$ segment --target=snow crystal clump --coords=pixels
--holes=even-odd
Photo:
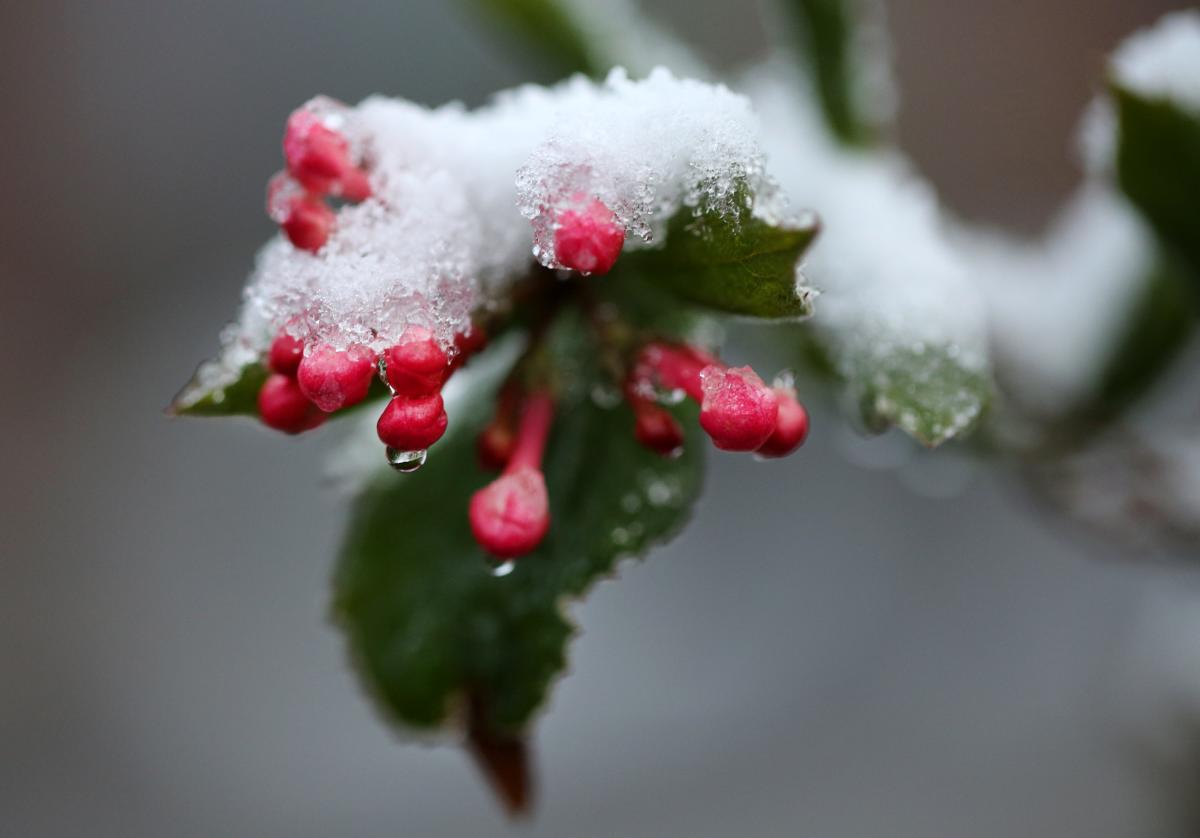
[[[1112,71],[1118,84],[1148,98],[1165,98],[1188,110],[1200,113],[1200,11],[1190,10],[1167,14],[1156,24],[1131,36],[1119,47],[1112,59]]]
[[[760,213],[776,212],[758,141],[758,123],[747,100],[722,87],[676,78],[662,68],[635,82],[618,68],[600,85],[579,76],[550,89],[530,85],[498,94],[490,105],[470,112],[456,103],[433,109],[376,95],[352,109],[320,98],[309,105],[328,126],[344,134],[369,176],[373,195],[359,204],[341,206],[326,244],[315,254],[296,249],[280,236],[264,247],[246,292],[246,307],[273,332],[283,329],[310,344],[325,343],[339,349],[358,344],[380,351],[395,343],[410,325],[424,326],[446,347],[469,325],[471,313],[497,299],[531,267],[531,238],[543,263],[552,266],[555,211],[582,198],[603,200],[629,234],[662,245],[667,220],[683,207],[733,215],[749,189]]]
[[[1083,187],[1065,209],[1043,242],[1027,243],[979,234],[964,241],[964,250],[989,303],[993,358],[1006,393],[1030,414],[1051,418],[1069,409],[1092,392],[1110,358],[1114,342],[1145,284],[1154,254],[1152,239],[1137,215],[1105,184],[1094,182]]]
[[[897,155],[847,152],[835,144],[811,107],[797,101],[786,75],[780,71],[753,76],[746,85],[765,125],[764,143],[774,175],[793,204],[819,207],[823,221],[821,239],[806,260],[802,272],[821,292],[819,313],[812,323],[828,344],[842,373],[851,378],[897,355],[922,355],[933,349],[953,359],[961,367],[981,371],[987,367],[986,316],[983,300],[955,249],[948,240],[935,195]]]
[[[562,213],[596,197],[612,211],[627,233],[647,243],[662,241],[668,219],[685,207],[735,218],[745,207],[747,196],[754,196],[756,209],[763,214],[779,211],[772,203],[773,191],[765,175],[758,120],[747,99],[723,87],[677,78],[661,67],[643,81],[631,81],[623,70],[614,70],[598,88],[579,78],[558,89],[554,123],[516,176],[521,212],[533,222],[535,254],[546,267],[557,267],[553,236]]]

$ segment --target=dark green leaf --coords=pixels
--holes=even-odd
[[[685,300],[723,312],[766,318],[795,318],[812,314],[811,294],[798,283],[797,265],[801,257],[818,233],[819,226],[775,226],[746,212],[736,221],[709,213],[696,218],[688,209],[677,214],[669,225],[665,244],[661,249],[633,251],[622,255],[616,271],[634,273],[646,282],[668,289]]]
[[[409,727],[430,728],[460,721],[469,704],[475,722],[490,731],[510,734],[524,729],[566,664],[566,645],[574,630],[562,610],[570,599],[580,597],[594,581],[612,572],[619,557],[639,554],[672,535],[682,525],[699,490],[703,450],[693,415],[683,423],[690,431],[685,455],[668,461],[643,450],[632,437],[633,417],[625,406],[604,411],[587,398],[575,398],[560,410],[545,462],[553,525],[544,543],[535,553],[518,560],[512,573],[498,578],[470,534],[466,510],[471,493],[490,479],[476,467],[473,442],[483,415],[454,417],[455,432],[432,449],[428,464],[416,475],[386,475],[364,493],[357,505],[336,573],[334,608],[368,688],[391,718]]]
[[[1200,277],[1200,115],[1182,109],[1169,100],[1148,98],[1114,84],[1112,88],[1118,115],[1117,175],[1121,188],[1147,218],[1165,244],[1185,259],[1193,273]]]

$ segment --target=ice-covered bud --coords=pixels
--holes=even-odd
[[[555,235],[554,249],[557,260],[562,266],[586,274],[602,275],[612,269],[624,244],[625,232],[610,209],[600,200],[593,200],[581,209],[567,209],[560,214]]]
[[[794,389],[787,387],[776,387],[774,391],[778,405],[778,414],[774,431],[764,444],[755,452],[760,456],[774,458],[787,456],[801,446],[807,437],[809,428],[809,419],[807,411],[797,398]]]
[[[258,393],[257,403],[260,417],[263,423],[269,427],[290,434],[296,434],[315,428],[325,420],[326,416],[304,395],[295,379],[285,374],[275,373],[268,377]]]
[[[280,331],[271,344],[268,355],[268,367],[272,372],[293,377],[295,376],[299,365],[303,357],[303,342],[284,331]]]
[[[401,451],[416,451],[429,448],[444,435],[448,422],[441,394],[436,392],[429,395],[417,397],[396,396],[392,398],[377,422],[377,432],[380,440],[389,447]]]
[[[532,395],[526,402],[517,433],[516,445],[503,474],[494,481],[473,495],[469,509],[470,525],[477,542],[492,555],[505,559],[517,558],[534,550],[547,532],[550,523],[549,502],[541,462],[553,418],[554,406],[549,396],[545,393]]]
[[[349,143],[344,135],[328,126],[322,118],[309,104],[294,111],[288,119],[283,142],[283,149],[288,172],[307,189],[318,194],[340,196],[352,201],[360,201],[371,195],[371,189],[366,175],[354,165],[350,155]]]
[[[301,361],[297,370],[297,380],[303,393],[324,412],[332,412],[362,401],[366,396],[376,372],[376,361],[374,353],[364,346],[353,346],[343,352],[326,345],[314,347]]]
[[[682,449],[684,438],[682,427],[672,414],[664,408],[651,402],[639,401],[633,404],[635,415],[635,437],[640,444],[662,456],[673,456]]]
[[[697,402],[703,401],[700,373],[705,367],[718,362],[712,355],[696,347],[655,342],[645,345],[638,357],[631,374],[639,385],[666,390],[681,390]]]
[[[403,334],[399,343],[387,350],[384,357],[387,380],[396,394],[410,397],[425,396],[440,391],[449,371],[450,359],[434,338],[430,329],[418,326],[410,326]]]
[[[713,364],[704,368],[700,374],[703,392],[699,422],[717,448],[729,451],[754,451],[762,446],[775,430],[779,410],[777,396],[750,367],[728,368]]]

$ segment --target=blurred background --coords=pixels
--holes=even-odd
[[[534,78],[525,62],[459,6],[439,0],[108,3],[6,3],[0,13],[0,70],[6,107],[0,163],[0,270],[5,431],[0,440],[0,836],[580,836],[1186,836],[1200,832],[1200,577],[1182,561],[1132,562],[1116,547],[1044,515],[1003,465],[979,469],[955,451],[914,460],[902,439],[857,440],[827,411],[803,455],[772,467],[714,453],[709,490],[686,534],[574,610],[584,630],[537,734],[542,798],[533,822],[509,825],[460,750],[400,744],[363,700],[327,614],[328,581],[346,507],[321,480],[337,432],[287,441],[245,422],[167,421],[161,410],[233,314],[256,246],[273,232],[262,210],[264,182],[280,165],[279,139],[287,112],[318,91],[351,101],[381,91],[427,103],[484,101],[490,91]],[[888,5],[902,98],[899,138],[958,213],[1035,232],[1077,180],[1072,131],[1118,39],[1180,4],[1157,0],[891,0]],[[646,0],[647,9],[729,69],[762,53],[762,26],[748,4],[734,0]]]

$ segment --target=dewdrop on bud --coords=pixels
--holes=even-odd
[[[766,458],[777,458],[789,455],[801,446],[807,437],[809,429],[809,418],[806,410],[796,397],[794,389],[787,387],[776,387],[774,391],[778,405],[778,414],[775,428],[768,440],[755,452],[758,456]]]
[[[265,425],[288,434],[297,434],[319,426],[327,418],[303,393],[294,379],[286,374],[276,373],[268,377],[258,393],[257,404],[260,418]]]
[[[624,244],[625,232],[613,213],[600,200],[593,200],[582,208],[565,210],[558,217],[554,243],[555,257],[561,266],[587,274],[601,275],[607,273],[614,265]]]
[[[354,346],[339,352],[326,344],[315,348],[301,360],[297,370],[297,380],[303,393],[324,412],[332,412],[362,401],[368,393],[372,379],[376,373],[376,362],[374,353],[362,346]]]
[[[717,448],[729,451],[754,451],[762,446],[775,430],[779,410],[777,396],[750,367],[725,368],[715,364],[704,368],[700,374],[703,396],[699,420]]]
[[[443,436],[449,423],[440,392],[426,396],[413,398],[398,395],[393,397],[377,421],[377,433],[380,440],[391,449],[399,451],[419,451],[429,448]]]

